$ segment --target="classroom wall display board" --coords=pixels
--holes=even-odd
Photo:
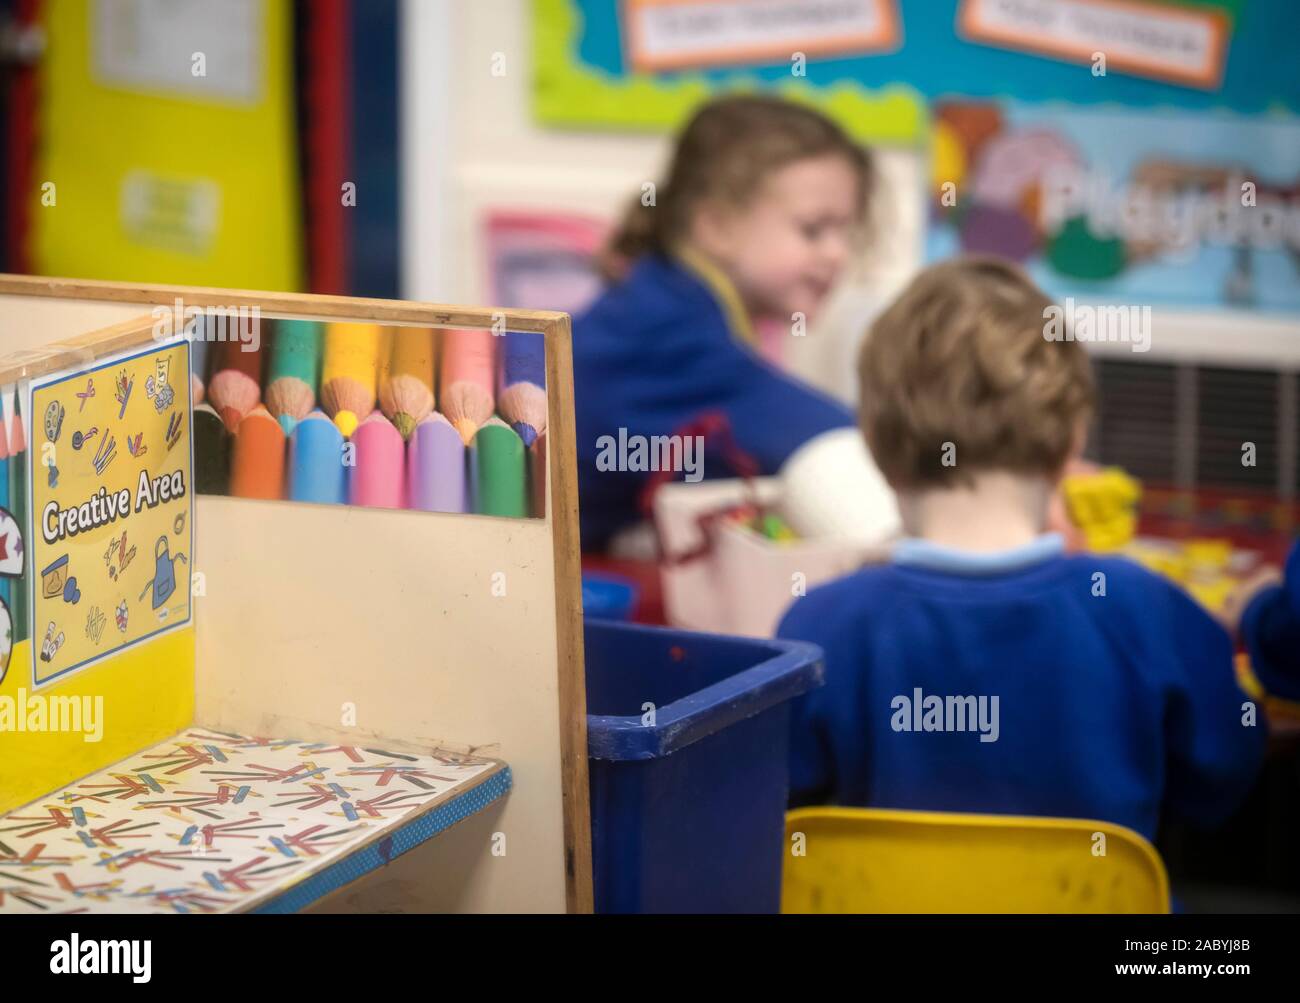
[[[562,314],[340,298],[0,276],[0,340],[25,347],[0,362],[4,406],[3,501],[0,612],[9,625],[0,680],[0,914],[51,911],[590,911],[592,895],[569,318]],[[293,480],[296,460],[283,460],[285,421],[302,451],[317,450],[311,480],[328,481],[321,454],[343,472],[349,451],[359,467],[386,458],[405,488],[414,440],[431,417],[410,423],[379,405],[341,436],[338,412],[288,421],[248,395],[293,399],[296,386],[274,396],[243,358],[286,349],[278,377],[302,376],[303,343],[328,345],[330,332],[378,337],[389,354],[459,334],[493,338],[491,362],[504,372],[511,342],[494,325],[541,351],[544,423],[529,452],[527,511],[421,510],[404,505],[332,504],[266,492],[203,493],[202,440],[238,411],[235,469],[249,486]],[[498,427],[517,458],[523,435],[500,417],[486,420],[467,445],[454,424],[442,419],[463,451],[482,454],[461,469],[504,466],[482,431]],[[454,475],[430,468],[423,487],[436,495]],[[128,606],[124,632],[113,604],[122,590]]]
[[[1043,74],[1038,84],[991,92],[976,75],[934,98],[928,259],[963,253],[991,253],[1019,262],[1055,300],[1082,305],[1062,319],[1079,340],[1128,342],[1138,354],[1150,350],[1149,309],[1154,306],[1216,307],[1293,314],[1300,310],[1300,79],[1288,65],[1290,55],[1276,43],[1296,17],[1291,0],[1185,3],[1148,0],[1073,0],[1000,4],[984,0],[962,0],[950,46],[959,66],[995,59]],[[1093,315],[1095,302],[1126,305],[1113,314]]]
[[[41,4],[39,26],[48,40],[35,89],[35,136],[21,211],[26,215],[27,242],[22,259],[33,272],[120,280],[144,273],[166,281],[298,289],[302,281],[302,233],[294,115],[292,5],[272,0],[73,0]]]
[[[551,127],[668,130],[678,127],[699,103],[722,91],[760,90],[810,102],[837,120],[859,141],[920,145],[931,140],[932,103],[952,96],[998,101],[1011,94],[1021,101],[1255,115],[1300,110],[1300,91],[1288,49],[1275,41],[1290,36],[1294,17],[1291,0],[938,0],[918,4],[878,0],[533,0],[534,111],[539,121]],[[1094,54],[1106,53],[1106,76],[1094,76]]]
[[[551,127],[669,130],[682,124],[695,107],[720,90],[759,89],[815,104],[863,142],[914,144],[923,139],[926,116],[924,97],[913,87],[874,68],[904,44],[900,0],[752,0],[746,3],[720,0],[533,0],[534,113],[540,122]]]
[[[1300,310],[1300,82],[1287,47],[1277,45],[1295,26],[1293,0],[940,0],[922,5],[830,0],[634,0],[534,0],[535,112],[544,125],[674,129],[703,101],[720,92],[753,89],[808,101],[834,117],[860,141],[926,143],[932,157],[927,259],[938,260],[957,253],[993,253],[1021,263],[1053,298],[1085,305],[1065,324],[1082,339],[1131,341],[1139,353],[1150,347],[1142,307],[1211,307],[1290,314]],[[1097,319],[1090,311],[1095,302],[1122,304],[1131,311]],[[816,31],[835,23],[834,40]]]

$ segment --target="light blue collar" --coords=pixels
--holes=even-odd
[[[1060,532],[1043,533],[1030,543],[1009,550],[987,553],[978,553],[959,549],[918,538],[907,537],[897,542],[892,550],[892,562],[898,565],[965,575],[992,575],[1020,570],[1043,562],[1064,553],[1065,541]]]

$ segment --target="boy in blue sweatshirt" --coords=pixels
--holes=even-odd
[[[1232,646],[1226,631],[1180,589],[1123,558],[1065,554],[1061,537],[1045,531],[1049,501],[1065,464],[1082,443],[1093,400],[1092,374],[1080,343],[1051,337],[1052,304],[1018,269],[997,260],[963,259],[931,267],[878,319],[860,357],[861,426],[877,462],[897,494],[906,536],[887,565],[868,568],[796,599],[778,635],[816,642],[826,650],[826,686],[800,699],[793,717],[792,802],[1111,820],[1153,838],[1162,807],[1207,825],[1223,819],[1246,794],[1262,757],[1265,724],[1233,678]]]

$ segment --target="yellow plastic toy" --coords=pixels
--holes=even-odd
[[[1119,550],[1133,540],[1137,526],[1136,506],[1141,496],[1141,484],[1118,467],[1108,467],[1095,473],[1071,475],[1063,480],[1062,489],[1070,517],[1083,532],[1089,550],[1103,552]]]
[[[1208,538],[1174,542],[1134,541],[1124,548],[1124,554],[1152,571],[1180,585],[1200,603],[1212,611],[1222,609],[1239,580],[1232,568],[1234,549],[1229,540]]]
[[[1169,893],[1166,872],[1157,851],[1139,833],[1110,823],[1089,820],[844,808],[808,808],[789,812],[786,817],[786,847],[782,891],[782,913],[1169,913]]]

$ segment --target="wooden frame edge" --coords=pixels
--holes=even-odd
[[[571,322],[568,314],[560,314],[544,327],[548,396],[548,454],[550,461],[550,498],[554,562],[564,830],[566,891],[570,913],[593,913],[594,905],[589,787],[583,615],[580,588],[575,592],[571,584],[582,581],[578,511],[576,440],[572,362]]]
[[[187,307],[214,308],[258,307],[272,313],[291,313],[303,318],[338,319],[364,319],[381,323],[486,329],[503,322],[507,330],[543,334],[560,320],[568,321],[567,315],[559,312],[464,306],[383,299],[167,285],[151,285],[0,274],[0,296],[22,296],[140,304],[149,317],[156,319],[153,309],[167,304],[166,299],[179,300]],[[115,350],[101,346],[106,336],[120,328],[121,324],[49,346],[68,351],[24,353],[18,357],[28,360],[25,366],[14,364],[0,371],[0,385],[63,368],[71,362],[88,361]],[[139,319],[122,323],[139,324]]]

